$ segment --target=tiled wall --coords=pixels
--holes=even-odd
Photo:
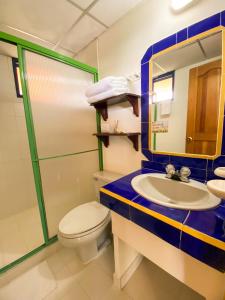
[[[225,166],[225,130],[223,130],[223,138],[221,156],[213,160],[198,158],[193,158],[178,156],[154,154],[149,150],[148,142],[149,136],[149,61],[153,55],[169,47],[173,46],[194,36],[209,30],[218,26],[225,26],[225,11],[221,12],[181,30],[178,32],[154,44],[149,47],[143,57],[141,63],[141,89],[142,93],[141,104],[141,110],[142,152],[148,160],[142,161],[142,167],[143,167],[155,170],[159,172],[164,172],[166,164],[170,163],[174,164],[177,169],[183,166],[188,166],[191,170],[191,177],[204,182],[216,177],[212,171],[219,166]]]

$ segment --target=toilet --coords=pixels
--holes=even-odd
[[[75,249],[82,262],[86,264],[99,256],[110,243],[110,210],[97,201],[92,201],[78,206],[74,208],[65,215],[59,223],[58,234],[58,239],[63,246]],[[120,178],[123,175],[107,171],[100,171],[93,174],[93,178],[96,191],[97,200],[99,200],[99,189],[104,185]]]

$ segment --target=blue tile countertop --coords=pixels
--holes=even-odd
[[[143,168],[104,186],[100,191],[100,202],[112,210],[147,230],[153,233],[162,239],[185,252],[204,263],[222,272],[225,272],[225,202],[223,199],[220,205],[213,209],[202,211],[191,211],[171,208],[159,205],[147,200],[135,192],[131,185],[131,180],[137,175],[156,172],[155,171]]]

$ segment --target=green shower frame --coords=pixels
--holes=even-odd
[[[16,260],[0,269],[0,274],[5,272],[53,243],[57,240],[57,236],[55,236],[50,238],[48,234],[48,229],[47,222],[41,178],[39,161],[42,160],[79,154],[98,150],[99,164],[99,170],[103,170],[103,160],[102,143],[98,138],[98,149],[81,152],[62,155],[52,157],[40,158],[38,156],[35,133],[32,113],[30,100],[28,94],[28,90],[25,75],[25,63],[24,52],[25,50],[33,52],[55,60],[79,69],[87,72],[93,74],[94,82],[98,81],[98,72],[96,68],[90,66],[77,61],[54,51],[17,37],[0,31],[0,40],[17,46],[18,58],[20,69],[23,97],[23,103],[24,107],[27,131],[34,178],[37,197],[41,221],[44,240],[44,244],[43,244]],[[96,111],[96,116],[97,132],[101,132],[101,115]]]

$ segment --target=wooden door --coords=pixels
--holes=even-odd
[[[189,75],[189,83],[188,106],[187,120],[186,141],[186,153],[213,155],[216,153],[216,145],[217,133],[219,110],[220,91],[221,79],[221,60],[217,60],[197,67],[190,70]]]

